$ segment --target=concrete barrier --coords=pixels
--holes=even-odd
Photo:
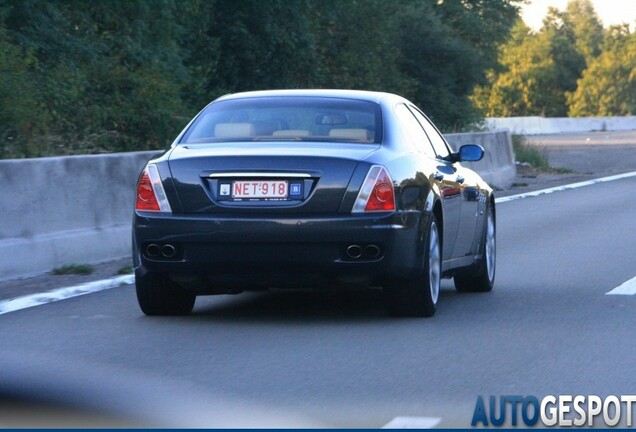
[[[533,117],[486,118],[486,122],[490,130],[508,129],[511,133],[528,135],[547,134],[569,133],[599,131],[623,131],[636,130],[636,116],[612,117],[559,118],[548,118]]]
[[[462,144],[480,144],[486,151],[484,157],[481,161],[468,163],[464,161],[463,165],[476,171],[493,187],[504,188],[508,187],[513,183],[516,176],[516,172],[515,157],[512,146],[511,136],[508,131],[496,131],[498,132],[480,133],[446,134],[445,136],[450,145],[457,151]]]
[[[4,280],[43,273],[63,264],[76,263],[95,263],[130,255],[132,210],[135,181],[142,167],[156,152],[141,152],[101,155],[60,157],[0,161],[0,280]]]
[[[12,160],[0,160],[0,280],[4,280],[41,274],[66,263],[93,264],[130,255],[132,212],[136,179],[145,162],[158,152],[133,153]],[[471,164],[486,180],[497,186],[505,186],[514,180],[514,160],[509,134],[505,132],[471,134],[454,134],[447,137],[456,148],[465,143],[481,144],[487,151],[484,160]]]

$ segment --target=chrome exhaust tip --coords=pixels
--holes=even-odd
[[[377,245],[373,244],[369,244],[371,245],[367,245],[364,249],[364,253],[365,257],[372,258],[377,258],[380,256],[381,252],[380,248]]]
[[[174,246],[170,244],[166,244],[161,247],[161,253],[163,257],[167,258],[171,258],[175,256],[176,252],[176,250]]]
[[[357,259],[361,257],[363,252],[362,248],[360,246],[356,245],[351,245],[347,247],[346,252],[347,256],[352,259]]]
[[[160,255],[161,251],[160,247],[156,244],[149,244],[146,248],[146,255],[149,257],[153,257],[151,258],[157,257]]]

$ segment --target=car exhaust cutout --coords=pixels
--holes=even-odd
[[[161,247],[161,255],[166,258],[172,258],[176,255],[176,250],[174,246],[169,244],[167,244]]]
[[[161,252],[161,248],[156,244],[151,244],[146,247],[146,255],[153,258],[159,256]]]
[[[361,257],[363,252],[362,248],[360,246],[356,245],[351,245],[347,247],[346,252],[347,256],[352,259],[357,259]]]
[[[381,252],[380,248],[377,245],[373,244],[369,244],[371,245],[367,245],[364,249],[364,253],[365,257],[370,258],[377,258],[380,256]]]

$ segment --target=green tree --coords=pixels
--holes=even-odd
[[[575,45],[578,52],[583,55],[588,63],[600,54],[604,35],[604,31],[602,25],[590,0],[570,0],[567,5],[565,13],[566,19],[569,25],[572,29],[575,40]]]
[[[499,59],[504,70],[498,73],[493,70],[489,72],[490,84],[478,87],[472,97],[476,105],[488,116],[524,116],[545,114],[546,107],[559,103],[558,96],[549,91],[552,83],[556,81],[554,61],[550,54],[550,46],[543,39],[532,33],[528,27],[519,19],[513,28],[509,42],[502,46]]]
[[[459,2],[405,2],[398,19],[400,33],[401,71],[415,86],[409,96],[417,103],[443,128],[452,130],[469,124],[481,118],[469,98],[476,85],[486,83],[486,70],[496,65],[497,46],[507,37],[518,13],[516,2],[471,0]]]
[[[401,51],[396,45],[398,37],[396,15],[400,9],[400,4],[378,0],[359,0],[353,1],[331,0],[311,0],[312,31],[314,35],[314,39],[317,73],[312,84],[317,87],[326,88],[344,88],[386,91],[407,94],[410,87],[409,80],[402,76],[397,64],[401,56]]]
[[[182,100],[193,112],[200,109],[218,95],[214,88],[210,88],[214,78],[214,74],[219,68],[220,55],[219,38],[214,36],[215,30],[215,11],[217,0],[189,0],[179,2],[179,12],[176,17],[179,26],[184,30],[179,41],[179,50],[183,65],[187,69],[189,79],[182,89]]]
[[[217,2],[207,11],[211,14],[207,36],[215,41],[216,54],[214,58],[214,65],[209,71],[205,88],[209,99],[228,92],[264,89],[308,87],[314,80],[316,66],[313,41],[313,36],[310,31],[310,8],[307,0],[299,0],[291,2],[284,0],[246,0],[238,1],[222,0]]]
[[[366,0],[156,0],[113,0],[106,2],[86,2],[82,0],[0,0],[0,139],[0,157],[20,157],[164,148],[193,114],[207,102],[226,92],[275,88],[354,88],[395,92],[405,96],[422,106],[441,127],[454,128],[475,121],[479,115],[467,98],[476,84],[486,82],[486,69],[496,69],[496,46],[506,38],[520,0],[472,0],[433,2]]]
[[[46,115],[32,115],[41,111],[41,102],[39,89],[34,71],[39,65],[33,49],[24,48],[12,41],[6,31],[6,21],[13,8],[10,3],[3,0],[0,4],[0,157],[5,158],[22,157],[23,153],[20,142],[22,137],[32,138],[45,132],[48,119]]]
[[[508,18],[517,16],[518,9],[514,1],[500,0],[485,2],[478,0],[438,3],[401,1],[388,3],[381,0],[300,0],[293,2],[274,0],[266,2],[251,0],[240,1],[217,0],[202,11],[210,18],[202,25],[208,29],[196,33],[201,36],[199,46],[208,47],[208,55],[198,56],[208,59],[212,67],[205,67],[205,62],[198,63],[206,75],[203,93],[209,100],[224,93],[256,89],[312,87],[323,88],[356,88],[400,93],[423,105],[436,121],[444,125],[468,124],[478,117],[467,96],[477,82],[484,82],[484,70],[496,63],[496,45],[505,38],[510,26]]]
[[[554,8],[550,8],[539,33],[533,33],[521,20],[517,21],[512,31],[510,40],[501,46],[499,58],[501,69],[494,69],[489,72],[489,84],[477,88],[471,98],[486,116],[519,116],[540,115],[548,117],[567,116],[566,94],[576,89],[576,82],[585,67],[585,57],[577,50],[575,33],[567,14]]]
[[[613,26],[608,32],[604,42],[601,55],[593,59],[579,81],[576,91],[568,94],[569,114],[573,116],[609,116],[636,115],[636,33],[631,33],[627,24],[620,26]]]
[[[187,71],[182,65],[177,44],[181,29],[175,24],[176,6],[173,1],[116,0],[105,3],[92,3],[87,8],[85,1],[69,0],[64,2],[41,0],[24,0],[12,4],[4,23],[10,41],[34,57],[30,69],[30,80],[37,88],[34,97],[37,106],[27,117],[39,121],[40,127],[38,136],[21,132],[15,137],[24,155],[29,156],[142,148],[162,148],[168,141],[166,137],[185,121],[176,117],[183,112],[180,93],[187,80]]]
[[[549,8],[548,14],[544,20],[544,25],[538,35],[541,42],[549,46],[549,51],[554,67],[550,72],[552,79],[548,81],[546,91],[552,95],[551,102],[543,108],[543,114],[550,117],[567,116],[566,93],[576,89],[576,82],[585,68],[585,58],[577,49],[575,32],[567,12],[560,12],[556,9]]]

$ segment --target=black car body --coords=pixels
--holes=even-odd
[[[409,101],[393,94],[342,90],[290,90],[241,93],[217,98],[192,120],[165,154],[149,162],[139,178],[133,228],[133,255],[139,304],[146,314],[178,314],[191,312],[196,295],[231,293],[271,287],[383,286],[389,311],[398,315],[432,315],[437,307],[440,277],[454,277],[457,289],[464,291],[489,291],[494,283],[495,253],[495,204],[491,189],[475,172],[460,165],[462,160],[480,160],[484,149],[470,144],[455,154],[425,115]]]

